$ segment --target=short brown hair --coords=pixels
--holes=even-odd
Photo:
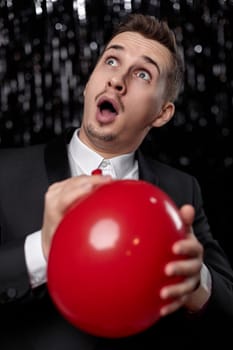
[[[170,69],[167,73],[167,85],[165,91],[165,100],[174,101],[177,97],[180,91],[183,84],[184,66],[183,59],[178,49],[175,36],[173,31],[169,27],[166,21],[161,21],[154,17],[149,15],[138,14],[134,13],[127,16],[118,26],[113,33],[111,39],[117,35],[123,32],[129,31],[133,32],[137,32],[142,35],[146,38],[154,40],[165,46],[169,50],[171,54],[172,61],[170,67]]]

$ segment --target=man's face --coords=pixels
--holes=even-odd
[[[166,73],[169,67],[171,58],[168,50],[162,45],[135,32],[125,32],[118,35],[111,40],[99,60],[87,84],[85,91],[85,96],[83,120],[80,135],[81,140],[100,154],[112,156],[133,151],[138,147],[152,126],[156,126],[156,120],[161,114],[165,101],[163,100],[166,78]]]

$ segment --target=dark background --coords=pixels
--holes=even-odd
[[[185,86],[176,104],[176,115],[168,125],[161,129],[153,131],[153,140],[149,146],[149,150],[154,152],[159,159],[195,175],[201,184],[204,200],[204,204],[214,236],[219,240],[233,264],[232,227],[233,206],[232,193],[232,167],[233,161],[232,138],[233,86],[233,0],[150,0],[105,0],[52,0],[0,0],[0,147],[17,147],[44,142],[62,131],[67,126],[79,124],[82,113],[83,87],[103,45],[108,40],[115,23],[128,13],[136,11],[166,19],[175,32],[186,63]]]

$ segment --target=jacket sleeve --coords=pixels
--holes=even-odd
[[[208,317],[211,322],[215,322],[219,325],[221,321],[225,322],[229,321],[233,327],[233,271],[230,263],[225,253],[217,240],[213,236],[210,230],[209,224],[203,208],[203,202],[200,187],[196,179],[192,177],[193,187],[193,203],[196,213],[194,223],[194,232],[198,239],[202,244],[204,248],[204,262],[210,272],[212,280],[212,291],[211,296],[202,314],[202,318]]]
[[[31,293],[31,289],[24,256],[24,239],[21,239],[16,242],[12,243],[7,243],[0,246],[0,305],[22,300]]]
[[[44,194],[47,188],[47,176],[44,165],[43,150],[43,146],[35,146],[37,147],[25,148],[16,150],[12,149],[1,150],[0,155],[0,162],[1,166],[0,177],[0,306],[17,303],[18,304],[29,301],[38,291],[32,290],[26,264],[24,251],[25,239],[27,235],[40,229],[43,215]]]

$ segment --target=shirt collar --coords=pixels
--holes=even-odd
[[[77,129],[74,133],[72,138],[70,142],[69,149],[72,157],[74,161],[84,174],[91,175],[91,172],[99,167],[104,158],[95,152],[86,145],[80,140],[78,134]],[[116,175],[116,177],[120,179],[125,177],[129,171],[131,171],[134,166],[135,159],[134,152],[114,157],[109,159]]]

